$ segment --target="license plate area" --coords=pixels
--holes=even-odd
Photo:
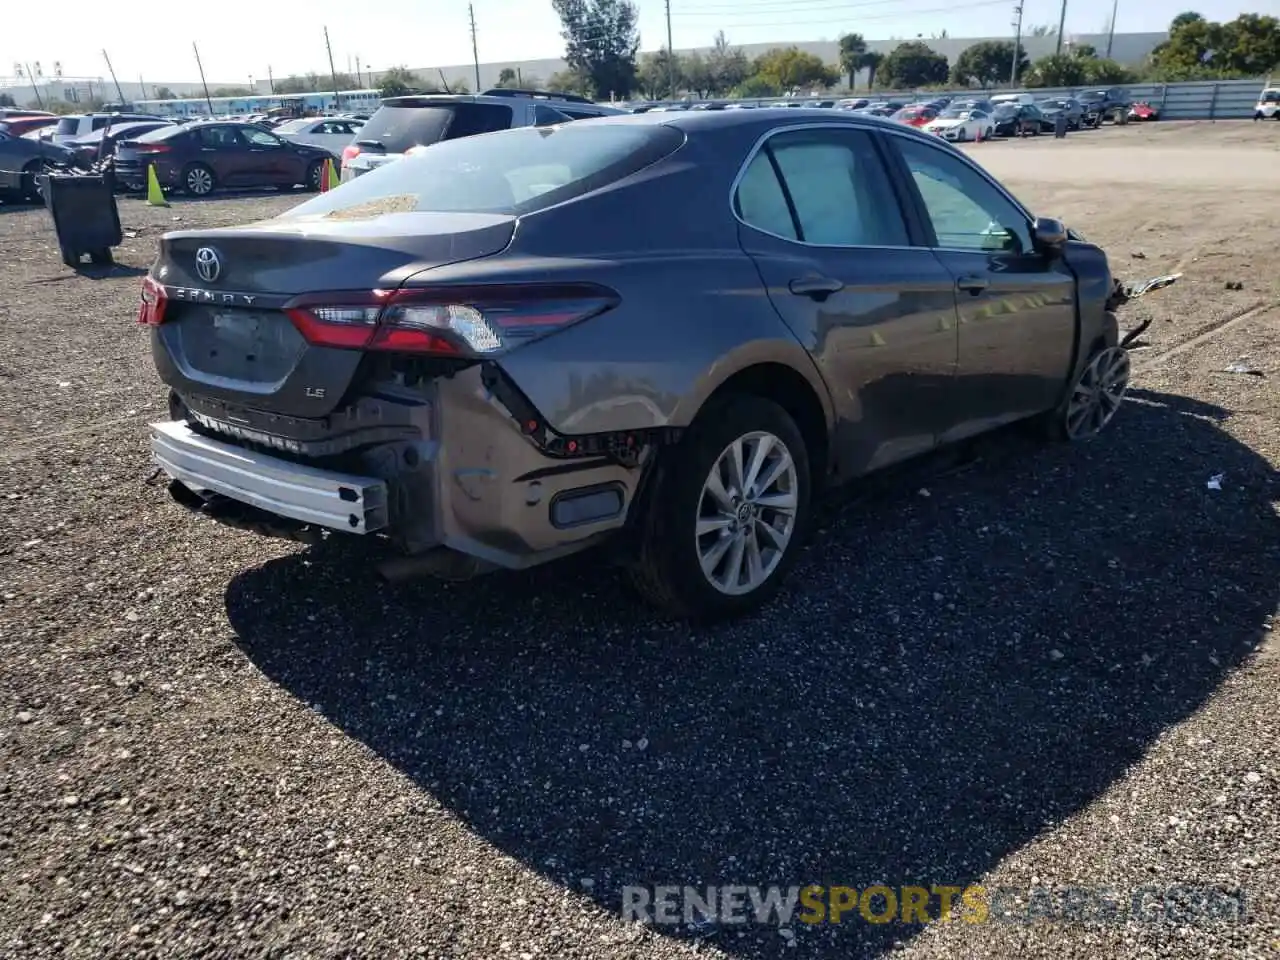
[[[207,375],[234,380],[262,383],[275,383],[285,379],[295,366],[306,345],[301,335],[283,312],[272,310],[254,310],[213,305],[181,305],[173,330],[178,333],[183,358],[191,368]]]

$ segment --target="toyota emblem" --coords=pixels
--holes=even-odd
[[[216,250],[211,247],[202,247],[197,250],[195,257],[197,273],[204,282],[211,283],[217,280],[221,272],[222,266],[221,258]]]

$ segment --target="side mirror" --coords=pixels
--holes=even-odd
[[[1068,230],[1062,221],[1053,218],[1037,217],[1033,226],[1032,236],[1034,249],[1047,256],[1058,256],[1068,240]]]

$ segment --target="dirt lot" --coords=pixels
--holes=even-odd
[[[1155,315],[1133,395],[1109,436],[1080,448],[1046,447],[1015,435],[992,438],[962,471],[931,463],[828,509],[787,593],[758,619],[704,633],[652,622],[610,571],[582,562],[465,585],[379,586],[355,547],[313,553],[194,521],[150,484],[144,425],[163,411],[144,336],[133,325],[139,279],[163,230],[261,218],[291,202],[274,196],[121,208],[129,236],[110,275],[77,276],[59,263],[42,210],[0,210],[0,864],[0,956],[32,956],[829,957],[1187,958],[1265,956],[1280,948],[1280,660],[1270,629],[1280,590],[1279,456],[1280,259],[1275,222],[1280,125],[1169,123],[967,148],[1037,210],[1060,216],[1106,247],[1126,278],[1184,270],[1184,282],[1127,311]],[[1243,923],[1176,915],[1117,923],[866,924],[657,932],[618,919],[623,885],[709,883],[1000,886],[1106,885],[1122,893],[1180,885],[1246,893]],[[1241,359],[1264,375],[1224,372]]]

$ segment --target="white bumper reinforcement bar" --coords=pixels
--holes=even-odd
[[[375,532],[387,525],[387,487],[381,479],[339,473],[305,466],[215,440],[193,432],[184,421],[171,421],[150,424],[152,456],[165,473],[198,493],[215,493],[286,518],[351,533],[363,534]]]

